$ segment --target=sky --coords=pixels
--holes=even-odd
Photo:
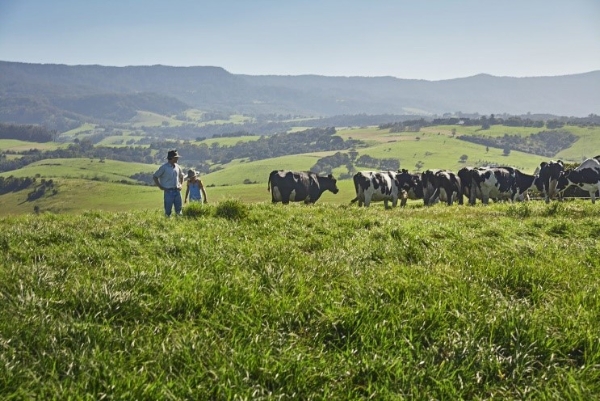
[[[146,65],[191,66],[218,66],[234,74],[263,75],[388,76],[409,79],[440,80],[484,74],[517,77],[566,75],[600,70],[600,0],[250,0],[0,0],[0,61],[78,65],[133,66]]]

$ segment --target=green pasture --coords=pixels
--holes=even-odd
[[[511,151],[508,156],[504,156],[503,149],[491,148],[486,152],[486,147],[443,135],[431,134],[422,134],[417,138],[411,137],[391,142],[382,143],[366,148],[357,149],[359,156],[364,154],[377,158],[395,158],[400,160],[401,167],[413,171],[417,162],[421,161],[423,165],[422,170],[440,168],[456,171],[465,166],[482,164],[489,165],[494,164],[512,166],[532,174],[542,161],[547,161],[548,158],[515,151]],[[460,158],[463,154],[468,156],[466,163],[461,163]]]
[[[159,206],[128,212],[106,212],[92,208],[77,214],[32,213],[0,218],[0,301],[0,399],[79,400],[186,400],[597,400],[600,393],[600,208],[588,201],[479,205],[473,207],[409,205],[406,209],[361,208],[346,205],[246,204],[232,200],[203,206],[195,217],[165,218]],[[134,186],[100,183],[116,202],[142,203],[141,198],[125,190]],[[160,191],[149,189],[159,204]]]
[[[101,161],[100,159],[78,158],[62,159],[58,158],[56,159],[45,159],[31,164],[17,170],[0,173],[0,176],[29,177],[33,177],[38,175],[43,178],[80,178],[92,180],[111,181],[119,181],[124,180],[132,183],[137,182],[128,177],[134,174],[141,172],[154,172],[159,167],[154,165],[117,161],[108,159]]]
[[[93,133],[96,128],[96,124],[86,123],[79,127],[62,133],[61,132],[60,137],[72,140],[79,137],[89,135]]]
[[[600,127],[581,127],[569,126],[567,129],[580,138],[571,147],[560,152],[554,157],[557,159],[562,159],[563,161],[576,162],[580,162],[588,158],[600,155]]]
[[[231,146],[235,145],[240,142],[248,142],[257,140],[261,137],[257,135],[258,136],[251,136],[231,137],[215,138],[211,138],[200,141],[193,141],[192,143],[196,145],[207,144],[205,145],[210,146],[216,143],[222,146]]]
[[[322,156],[312,155],[293,155],[261,160],[250,162],[242,162],[239,160],[234,161],[224,166],[224,169],[202,176],[203,182],[207,185],[219,185],[228,184],[233,185],[243,183],[247,178],[251,182],[267,182],[270,172],[274,170],[286,169],[289,170],[309,170],[317,161]]]
[[[114,136],[109,136],[103,139],[95,145],[99,146],[116,147],[136,146],[136,147],[140,146],[145,147],[150,145],[139,145],[137,142],[147,137],[140,135],[116,135]],[[132,144],[126,143],[133,140],[135,142]]]
[[[57,142],[46,142],[42,143],[36,142],[24,141],[13,139],[0,139],[0,151],[4,151],[23,152],[28,150],[35,149],[43,151],[48,150],[55,150],[59,148],[68,146],[68,144],[61,143]]]
[[[170,127],[178,127],[186,123],[182,121],[169,116],[161,115],[156,113],[145,111],[137,111],[137,114],[129,122],[133,128],[138,128],[148,126],[162,126],[165,121]]]

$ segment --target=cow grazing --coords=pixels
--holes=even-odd
[[[589,192],[592,203],[595,203],[596,196],[596,192],[600,190],[600,157],[596,157],[594,158],[586,159],[581,165],[574,169],[561,172],[557,183],[556,190],[560,193],[564,192],[570,185],[575,185],[584,190]]]
[[[432,205],[438,201],[436,200],[445,200],[448,205],[452,205],[454,199],[456,198],[459,204],[463,204],[462,188],[460,178],[454,173],[448,170],[427,170],[422,175],[423,199],[426,206]]]
[[[396,207],[398,200],[401,195],[401,190],[398,184],[396,172],[390,171],[375,172],[371,171],[364,171],[354,174],[353,179],[356,193],[356,197],[350,203],[358,202],[359,206],[363,206],[368,207],[372,201],[378,202],[383,200],[386,210],[390,200],[392,203],[392,207]]]
[[[556,161],[550,161],[549,163],[543,162],[540,165],[540,169],[538,173],[538,179],[536,182],[537,189],[544,194],[545,202],[549,203],[552,198],[557,195],[556,187],[560,173],[564,170],[564,163],[560,160]]]
[[[422,182],[420,174],[411,174],[405,169],[401,169],[396,176],[397,181],[399,186],[401,190],[401,207],[405,207],[408,199],[415,200],[419,199],[423,199],[423,189]]]
[[[326,177],[320,176],[312,172],[298,172],[286,170],[274,170],[269,174],[268,186],[267,190],[271,192],[273,203],[281,202],[287,205],[290,201],[295,202],[303,201],[307,204],[314,203],[320,198],[324,191],[328,190],[335,194],[339,191],[337,187],[337,181],[331,174]]]

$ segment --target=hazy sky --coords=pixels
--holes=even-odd
[[[36,63],[93,64],[112,66],[142,65],[201,66],[219,66],[234,74],[266,75],[389,76],[434,80],[463,77],[484,73],[500,76],[544,76],[569,74],[600,70],[600,0],[274,0],[0,0],[0,60]]]

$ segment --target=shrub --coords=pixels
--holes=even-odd
[[[244,203],[239,200],[230,199],[225,201],[221,202],[217,205],[215,215],[218,217],[225,218],[231,220],[239,220],[243,219],[247,217],[249,213],[248,208]]]
[[[193,202],[188,204],[183,208],[182,212],[185,217],[198,218],[210,216],[211,210],[209,207],[198,202]]]

